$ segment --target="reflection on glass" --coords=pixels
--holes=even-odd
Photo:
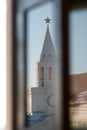
[[[60,95],[57,93],[60,93],[60,83],[58,83],[58,75],[60,75],[60,73],[58,73],[58,67],[57,62],[58,64],[57,58],[56,42],[57,44],[55,37],[56,30],[55,27],[55,16],[53,12],[54,8],[53,7],[54,3],[52,2],[50,2],[46,4],[32,10],[28,12],[28,23],[27,44],[27,60],[28,66],[27,71],[28,69],[27,78],[27,82],[28,80],[27,87],[28,91],[27,96],[27,119],[29,123],[31,129],[36,129],[53,130],[56,121],[59,114],[60,117],[60,111],[57,106],[58,102]],[[57,114],[57,110],[56,112],[57,109],[59,112],[59,113]],[[61,104],[59,104],[59,108],[60,108]],[[59,65],[59,69],[60,71],[60,67]]]
[[[70,102],[70,115],[71,127],[74,129],[79,128],[83,129],[87,129],[87,55],[87,25],[86,27],[87,21],[87,10],[78,10],[80,11],[75,11],[71,12],[69,17],[70,19],[70,38],[70,93],[71,97]]]

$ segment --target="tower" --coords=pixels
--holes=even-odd
[[[30,96],[29,94],[28,96],[29,100],[28,101],[29,106],[31,106],[31,107],[30,111],[28,108],[28,113],[30,112],[41,111],[47,113],[48,115],[52,115],[54,113],[55,109],[55,97],[54,90],[57,90],[53,88],[56,86],[56,82],[55,80],[57,76],[56,75],[57,71],[56,66],[56,55],[52,40],[51,38],[49,26],[50,22],[50,20],[48,16],[47,19],[45,19],[47,27],[46,28],[46,32],[44,41],[40,57],[39,62],[37,62],[36,67],[36,86],[38,87],[32,87],[29,91]]]
[[[41,87],[52,87],[54,85],[55,75],[55,68],[56,56],[55,51],[51,37],[50,32],[49,26],[51,18],[50,20],[48,16],[47,19],[45,19],[47,25],[45,37],[41,53],[40,58],[38,63],[37,61],[36,68],[36,86]]]

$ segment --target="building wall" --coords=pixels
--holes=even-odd
[[[37,71],[38,70],[37,76],[38,82],[38,86],[41,87],[42,87],[42,82],[44,82],[44,87],[50,87],[54,86],[55,82],[55,76],[56,78],[55,73],[55,62],[54,64],[50,62],[39,62],[38,65],[37,69],[38,67]],[[41,80],[41,70],[42,66],[44,69],[44,80]],[[52,69],[52,78],[50,81],[49,76],[49,70],[50,66]]]
[[[86,126],[87,128],[87,115],[86,117],[87,113],[87,104],[80,104],[80,105],[72,107],[70,107],[70,115],[71,125],[75,127],[79,127],[78,128]]]
[[[28,88],[27,91],[27,115],[29,115],[32,111],[32,93],[31,88]]]
[[[28,107],[28,112],[27,112],[29,116],[29,113],[37,111],[41,111],[47,113],[49,115],[53,114],[54,112],[54,108],[56,107],[52,105],[54,105],[54,98],[55,100],[53,90],[52,88],[47,89],[46,87],[42,88],[44,87],[41,87],[37,88],[31,88],[31,89],[28,95],[28,105],[32,107]],[[30,102],[31,99],[32,102]]]
[[[50,88],[51,89],[41,88],[35,89],[37,88],[32,88],[32,111],[41,111],[49,113],[47,114],[52,114],[53,112],[53,107],[50,107],[48,104],[48,100],[47,102],[49,95],[52,95],[53,93],[52,89]]]

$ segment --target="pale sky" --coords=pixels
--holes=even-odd
[[[53,2],[50,2],[46,4],[39,7],[35,9],[30,12],[29,11],[28,18],[28,22],[30,26],[28,26],[28,62],[29,76],[28,81],[29,85],[28,83],[29,86],[33,86],[35,87],[36,85],[35,80],[36,82],[35,68],[35,64],[39,59],[41,52],[41,51],[43,44],[45,36],[46,28],[46,24],[44,19],[46,19],[48,15],[51,19],[50,27],[50,31],[52,38],[52,39],[55,44],[54,40],[55,42],[54,36],[55,38],[54,34],[55,35],[54,29],[55,23],[55,16],[52,14],[54,14],[53,11]]]
[[[29,22],[28,31],[28,67],[29,72],[28,79],[28,86],[33,87],[35,87],[35,77],[36,79],[35,70],[35,63],[38,61],[41,51],[44,40],[46,29],[46,25],[44,21],[44,19],[48,16],[52,19],[51,21],[50,28],[50,32],[52,37],[53,43],[54,44],[56,44],[55,35],[55,27],[54,27],[56,23],[55,19],[55,15],[53,13],[53,2],[52,4],[51,2],[46,5],[44,5],[35,9],[30,12],[29,11],[28,18],[28,24]],[[83,10],[79,11],[74,11],[70,13],[69,18],[69,27],[70,27],[69,31],[69,35],[70,51],[70,74],[81,73],[87,72],[87,57],[86,59],[87,51],[87,10]],[[57,44],[61,44],[59,39],[58,38]],[[59,47],[57,51],[59,51],[62,49],[60,48]],[[58,26],[60,26],[59,23]],[[57,61],[60,62],[62,61]]]
[[[69,41],[70,45],[70,68],[71,66],[70,71],[70,73],[86,73],[87,71],[87,9],[83,9],[85,10],[80,10],[74,11],[70,13],[70,20],[69,24],[70,28],[69,32],[70,36],[70,43]]]

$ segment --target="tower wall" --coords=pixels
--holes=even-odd
[[[38,79],[38,83],[37,81],[39,87],[53,87],[55,84],[55,62],[54,64],[51,62],[39,62],[38,65],[37,69],[38,67],[38,77],[37,75]],[[43,76],[44,74],[43,78],[44,76],[43,80],[42,78],[41,74],[42,76],[41,72],[42,74],[41,69],[44,68],[44,73]],[[51,71],[50,73],[50,69],[51,67]]]
[[[37,62],[36,65],[36,87],[40,86],[39,85],[39,62]]]
[[[44,86],[44,88],[40,87],[38,88],[33,88],[31,89],[32,91],[31,95],[32,99],[32,112],[41,111],[47,113],[49,115],[53,114],[54,112],[55,106],[51,106],[55,104],[53,98],[54,93],[53,92],[52,88],[47,88],[47,90]]]

